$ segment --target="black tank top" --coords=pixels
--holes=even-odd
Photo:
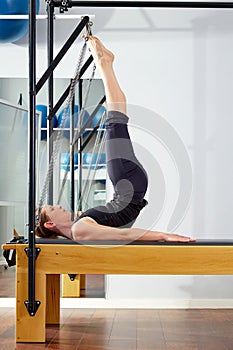
[[[97,206],[87,210],[80,215],[80,216],[73,221],[76,222],[84,217],[90,217],[95,220],[98,224],[113,227],[117,227],[121,228],[126,227],[131,227],[135,221],[140,212],[148,203],[144,198],[141,203],[137,203],[131,202],[126,204],[118,200],[117,196],[114,196],[114,199],[102,206]]]

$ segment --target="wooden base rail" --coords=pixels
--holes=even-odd
[[[90,245],[68,244],[35,244],[41,251],[36,260],[36,297],[41,303],[35,316],[30,317],[24,303],[28,297],[27,293],[28,289],[28,259],[24,249],[28,246],[25,244],[6,244],[1,247],[5,250],[16,249],[16,342],[46,342],[46,324],[59,324],[60,318],[60,274],[143,274],[147,275],[158,274],[163,275],[167,274],[172,275],[223,275],[233,274],[233,241],[221,244],[212,242],[211,244],[178,244],[171,245],[164,244],[116,245],[106,244]]]

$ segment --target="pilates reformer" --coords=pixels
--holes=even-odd
[[[89,21],[88,16],[84,17],[59,54],[53,60],[53,26],[54,8],[58,6],[63,13],[73,6],[98,7],[145,7],[190,8],[233,8],[233,2],[175,2],[113,1],[88,1],[52,0],[48,1],[48,25],[49,31],[48,50],[48,69],[36,84],[36,21],[35,0],[30,0],[29,25],[29,125],[30,142],[29,147],[29,199],[28,242],[10,243],[3,245],[4,251],[13,250],[16,254],[16,342],[46,342],[46,324],[59,324],[60,296],[60,274],[154,274],[220,274],[233,274],[233,240],[218,241],[202,240],[189,244],[155,242],[137,242],[126,244],[122,242],[82,242],[82,244],[67,240],[51,240],[35,239],[34,231],[35,217],[35,108],[36,95],[48,79],[49,86],[49,103],[50,107],[48,136],[52,134],[52,118],[63,103],[68,94],[68,88],[55,106],[53,106],[53,82],[52,73],[68,49]],[[80,71],[79,79],[93,60],[90,56]],[[50,177],[49,196],[48,200],[51,204],[53,195],[52,181]],[[53,151],[53,146],[49,143],[49,150],[50,158]]]
[[[206,240],[199,240],[194,243],[188,243],[136,242],[126,244],[126,242],[86,242],[78,243],[64,239],[38,239],[35,246],[38,253],[36,260],[35,289],[36,300],[40,300],[40,305],[33,318],[29,315],[24,303],[27,297],[28,283],[27,277],[28,273],[28,260],[25,250],[29,245],[10,243],[3,246],[3,250],[16,249],[16,342],[46,342],[46,324],[59,324],[60,316],[60,274],[110,274],[179,275],[228,275],[233,274],[233,240],[216,241]]]

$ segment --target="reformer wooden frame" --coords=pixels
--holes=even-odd
[[[186,244],[147,243],[128,245],[116,245],[112,242],[86,245],[73,243],[67,240],[67,244],[35,244],[41,251],[36,260],[36,287],[35,292],[36,298],[42,302],[33,318],[29,315],[24,305],[27,294],[27,287],[28,262],[25,252],[26,244],[5,244],[2,249],[16,249],[16,342],[46,342],[46,324],[59,324],[60,320],[60,274],[109,274],[180,275],[233,275],[233,241],[213,242],[209,241]]]

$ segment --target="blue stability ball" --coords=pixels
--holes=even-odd
[[[83,156],[83,163],[84,167],[85,165],[89,168],[90,165],[92,170],[93,169],[94,169],[97,162],[98,160],[98,164],[96,168],[98,169],[105,165],[106,163],[106,155],[105,153],[101,153],[98,155],[97,153],[91,154],[93,153],[84,153]]]
[[[102,117],[104,116],[102,115],[106,112],[106,108],[102,105],[101,106],[94,116],[92,120],[92,126],[93,128],[97,126],[100,122]],[[103,137],[104,133],[104,131],[100,131],[96,130],[96,135],[99,132],[100,137]],[[105,124],[105,120],[104,123],[101,127],[105,129],[106,125]]]
[[[41,120],[41,128],[47,128],[47,106],[45,105],[36,105],[36,111],[40,111],[42,113]],[[47,138],[47,132],[46,130],[42,130],[41,133],[41,140],[46,140]],[[57,126],[57,119],[55,115],[53,118],[53,127],[56,128]]]
[[[0,22],[0,43],[14,42],[18,40],[28,33],[28,20],[20,19],[12,19],[8,20],[2,19]],[[13,15],[28,14],[28,0],[0,0],[0,15]],[[40,0],[36,0],[36,12],[39,13]]]
[[[60,159],[61,165],[61,169],[62,169],[70,171],[70,154],[68,153],[61,153]],[[75,153],[74,156],[74,170],[78,169],[78,153]],[[67,165],[68,165],[68,169],[67,170]]]
[[[103,106],[102,105],[94,116],[92,120],[92,126],[93,128],[97,126],[100,122],[103,115],[106,110],[107,109]],[[105,123],[104,121],[103,127],[105,128]]]
[[[79,111],[79,107],[80,106],[76,105],[74,107],[74,127],[76,128],[78,127]],[[70,127],[70,108],[68,108],[68,113],[64,122],[63,123],[62,128],[69,129]],[[85,110],[82,116],[82,126],[86,123],[89,117],[89,113]],[[65,107],[61,112],[58,117],[58,127],[60,127],[62,122],[62,118],[65,112]],[[63,133],[64,137],[68,138],[68,139],[70,138],[70,134],[69,130],[64,130]],[[89,132],[87,131],[83,133],[83,137],[85,137],[87,136]],[[87,125],[87,128],[90,128],[91,126],[92,125]]]

